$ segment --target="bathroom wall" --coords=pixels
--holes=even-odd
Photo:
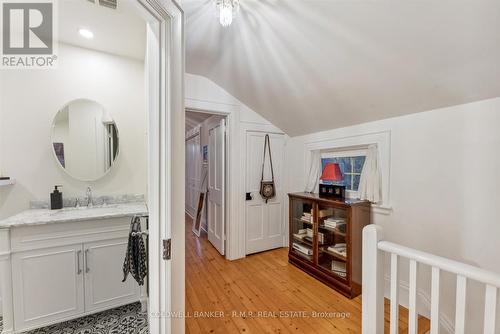
[[[145,83],[144,63],[140,61],[67,45],[61,44],[59,48],[59,65],[57,69],[37,70],[2,71],[0,78],[0,167],[2,174],[15,178],[17,183],[12,186],[0,187],[0,220],[28,208],[30,200],[47,200],[55,184],[63,185],[63,196],[84,195],[87,186],[91,186],[95,195],[133,193],[146,194],[147,186],[147,115],[145,107]],[[94,100],[103,105],[116,122],[120,136],[120,154],[113,169],[103,179],[93,182],[80,182],[68,176],[58,164],[53,155],[50,140],[53,119],[57,112],[68,102],[80,98]]]

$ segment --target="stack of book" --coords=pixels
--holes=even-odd
[[[346,220],[342,218],[336,218],[330,217],[326,219],[325,219],[323,223],[324,226],[328,228],[337,229],[342,232],[345,232],[346,228]]]
[[[313,243],[313,230],[309,228],[308,228],[305,236],[302,238],[300,239],[302,240],[309,241],[307,242]],[[318,243],[322,244],[325,243],[325,237],[324,233],[318,232]]]
[[[293,234],[294,238],[298,239],[299,240],[303,240],[306,236],[307,238],[307,234],[305,230],[299,230],[298,233],[295,233]]]
[[[332,261],[331,266],[331,270],[338,275],[345,278],[347,276],[346,273],[346,262],[338,261]]]
[[[313,217],[311,213],[305,212],[302,215],[301,220],[312,224],[313,222]]]
[[[293,243],[292,246],[293,249],[300,253],[305,255],[310,256],[312,255],[312,249],[309,248],[303,245],[297,243]]]
[[[328,247],[327,250],[343,257],[347,257],[347,251],[346,244],[344,243],[338,243],[334,245]]]

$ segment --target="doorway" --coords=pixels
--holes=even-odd
[[[186,214],[193,220],[193,231],[199,238],[206,238],[222,257],[226,255],[226,181],[227,177],[226,122],[226,116],[207,112],[193,111],[187,110],[186,115],[186,174],[185,178],[186,194]]]

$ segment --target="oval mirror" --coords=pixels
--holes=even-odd
[[[113,166],[119,152],[119,141],[118,130],[114,121],[107,111],[97,102],[85,99],[79,99],[70,102],[58,111],[54,119],[52,129],[52,148],[58,164],[71,176],[81,181],[94,181],[104,176]]]

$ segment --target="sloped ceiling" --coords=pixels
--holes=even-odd
[[[293,136],[375,120],[500,96],[500,1],[466,0],[309,0],[240,0],[240,11],[229,29],[219,26],[212,0],[184,0],[183,5],[187,15],[186,34],[187,72],[206,76],[274,124]]]

